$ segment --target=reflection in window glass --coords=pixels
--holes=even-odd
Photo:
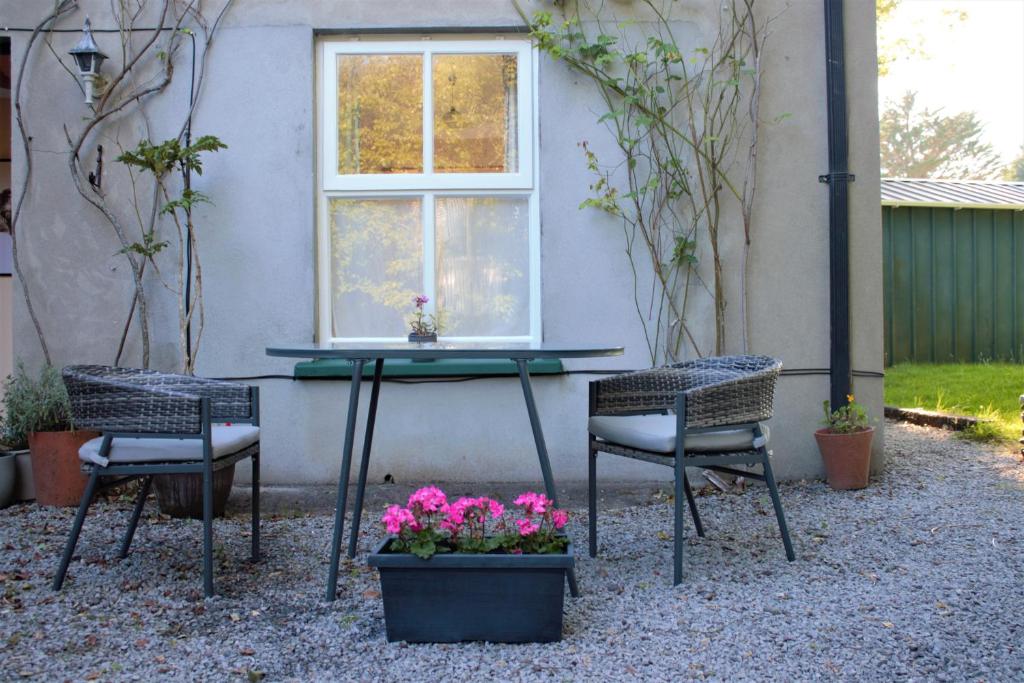
[[[423,92],[422,55],[371,55],[345,54],[337,56],[338,156],[338,174],[376,174],[419,173],[423,171],[423,128],[422,124]]]
[[[335,199],[329,201],[332,267],[331,300],[333,319],[333,336],[346,337],[406,336],[407,332],[406,316],[411,312],[413,297],[422,291],[423,265],[421,200],[417,198],[363,199]]]
[[[436,197],[436,288],[438,309],[443,312],[447,324],[444,334],[448,336],[524,336],[529,334],[529,304],[528,197]]]
[[[509,173],[518,171],[517,108],[517,63],[515,54],[477,54],[473,55],[433,55],[432,67],[434,131],[434,171],[441,173]]]

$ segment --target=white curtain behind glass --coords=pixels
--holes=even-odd
[[[436,202],[436,279],[437,304],[447,318],[448,328],[444,334],[451,336],[524,336],[529,334],[529,273],[528,201],[527,197],[437,197]]]

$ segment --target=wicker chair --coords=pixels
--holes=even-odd
[[[675,468],[674,533],[674,585],[682,581],[683,519],[682,500],[686,499],[699,537],[705,534],[686,473],[687,466],[718,470],[764,481],[769,489],[788,560],[795,559],[767,450],[769,431],[759,423],[772,417],[774,388],[782,366],[780,361],[765,356],[732,356],[694,360],[670,366],[597,380],[590,383],[589,456],[589,506],[590,556],[597,555],[597,507],[596,464],[599,451]],[[763,474],[733,468],[738,465],[762,465]]]
[[[213,473],[246,458],[252,458],[252,524],[251,555],[253,562],[259,558],[259,388],[239,384],[136,369],[95,366],[70,366],[62,372],[70,398],[72,418],[77,427],[100,431],[102,435],[84,444],[78,454],[89,477],[52,588],[60,591],[87,512],[103,478],[114,479],[107,485],[141,477],[143,482],[118,553],[122,559],[127,555],[152,482],[153,475],[189,473],[202,475],[203,495],[203,555],[204,589],[207,597],[213,596]]]

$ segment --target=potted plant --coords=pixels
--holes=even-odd
[[[14,501],[34,498],[34,490],[23,490],[32,488],[31,473],[27,437],[23,434],[15,434],[3,418],[6,411],[6,405],[4,412],[0,412],[0,508],[4,508]],[[22,460],[27,471],[27,476],[21,476]]]
[[[4,418],[6,411],[6,400],[0,408],[0,508],[6,507],[14,501],[29,500],[34,498],[27,438],[24,433],[18,433]]]
[[[41,505],[71,506],[79,504],[87,479],[81,470],[78,451],[83,443],[98,436],[97,432],[74,430],[71,420],[69,399],[59,372],[51,366],[43,366],[37,379],[31,378],[20,362],[14,374],[6,380],[4,400],[5,433],[11,435],[25,435],[30,451],[32,476],[36,501]]]
[[[416,309],[410,320],[411,331],[408,337],[409,342],[436,342],[439,334],[443,328],[442,314],[426,314],[423,307],[430,301],[426,295],[421,294],[413,297],[413,303]]]
[[[569,514],[554,508],[551,500],[541,494],[527,492],[515,499],[515,514],[509,514],[499,501],[485,497],[463,497],[449,504],[443,490],[430,486],[412,493],[406,506],[391,505],[381,519],[390,534],[368,558],[369,564],[379,570],[388,641],[429,642],[487,641],[492,642],[551,642],[561,640],[565,574],[575,566],[572,545],[562,532]]]
[[[0,509],[9,506],[15,499],[17,480],[17,450],[0,441]],[[4,430],[0,424],[0,436]]]
[[[827,481],[830,487],[841,490],[865,488],[868,484],[871,450],[874,428],[869,425],[866,410],[854,401],[854,395],[848,395],[848,404],[833,411],[830,406],[830,402],[826,400],[823,405],[824,414],[823,427],[814,433],[825,466]]]

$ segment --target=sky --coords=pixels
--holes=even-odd
[[[891,17],[887,32],[906,37],[913,43],[920,37],[924,54],[900,60],[893,65],[889,74],[879,80],[879,106],[883,109],[888,101],[896,101],[908,90],[918,91],[917,105],[932,110],[942,108],[947,115],[973,110],[985,125],[984,138],[1007,163],[1019,155],[1024,144],[1024,0],[903,0]],[[967,12],[966,20],[960,21],[950,17],[945,10]]]

